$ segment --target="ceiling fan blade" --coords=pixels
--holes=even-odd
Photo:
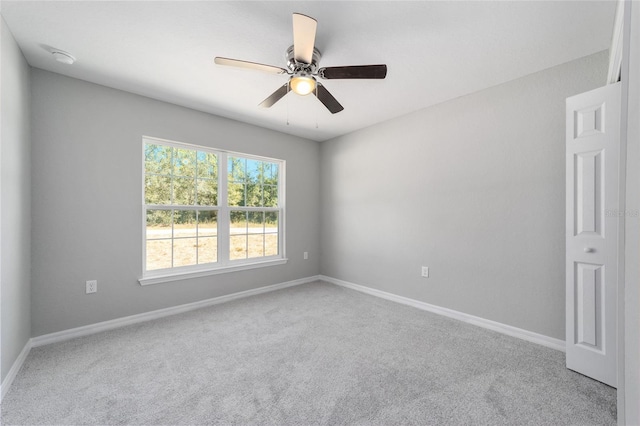
[[[324,79],[385,79],[387,72],[387,66],[383,64],[378,65],[368,65],[348,66],[326,67],[318,70],[318,76]]]
[[[313,57],[317,24],[316,20],[308,16],[294,12],[293,17],[293,35],[294,57],[295,60],[306,64],[311,64]]]
[[[269,108],[277,102],[283,97],[290,91],[289,86],[289,81],[279,88],[268,97],[264,101],[259,104],[260,107]]]
[[[316,89],[314,93],[318,99],[322,102],[329,111],[333,114],[337,113],[343,110],[344,108],[331,94],[321,83],[317,82]]]
[[[283,74],[288,72],[284,68],[268,65],[245,61],[221,57],[215,57],[214,62],[218,65],[231,66],[241,68],[249,69],[271,73],[276,74]]]

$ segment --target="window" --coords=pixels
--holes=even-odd
[[[144,157],[143,217],[144,225],[143,285],[191,276],[196,276],[285,262],[283,241],[284,197],[284,161],[228,152],[145,137],[143,141]]]
[[[279,212],[276,208],[278,204],[278,179],[279,165],[271,162],[234,156],[229,156],[227,165],[228,185],[228,194],[227,198],[230,209],[230,259],[235,260],[278,255],[278,234]]]

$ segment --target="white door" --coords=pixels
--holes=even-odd
[[[566,195],[567,199],[566,220],[566,363],[568,368],[607,384],[616,388],[616,365],[617,341],[616,337],[618,236],[620,218],[619,199],[620,113],[620,82],[569,98],[566,103]]]

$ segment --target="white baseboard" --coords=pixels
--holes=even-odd
[[[565,350],[565,341],[536,333],[472,315],[401,296],[353,283],[322,275],[319,276],[321,280],[340,286],[385,299],[441,315],[504,334],[564,352]]]
[[[157,310],[130,316],[118,318],[111,320],[70,329],[35,337],[31,339],[31,343],[32,347],[36,347],[68,340],[130,325],[186,312],[234,300],[290,287],[319,280],[321,276],[313,276],[305,278],[239,292],[195,302]]]
[[[29,339],[13,364],[7,375],[0,386],[0,404],[4,398],[10,387],[25,361],[32,347],[32,339]]]

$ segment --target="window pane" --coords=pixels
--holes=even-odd
[[[217,205],[217,181],[212,179],[198,179],[197,186],[197,205],[208,205],[213,206]]]
[[[232,235],[230,238],[230,260],[246,259],[247,255],[246,247],[247,243],[247,235]]]
[[[273,185],[266,185],[263,187],[264,207],[278,207],[278,190],[277,186]]]
[[[217,237],[198,237],[198,264],[217,262]]]
[[[246,220],[247,213],[242,211],[230,211],[230,234],[247,234],[247,218]]]
[[[196,238],[186,238],[182,239],[173,239],[173,266],[175,267],[182,266],[195,265],[197,262],[196,258],[197,254],[197,242]]]
[[[174,238],[191,237],[195,237],[197,233],[196,218],[196,211],[190,210],[174,210],[174,225],[173,234]]]
[[[153,270],[167,268],[171,268],[172,264],[172,242],[171,238],[166,240],[148,240],[146,244],[146,270]]]
[[[245,206],[245,185],[240,183],[228,183],[228,206]]]
[[[252,258],[264,256],[264,237],[263,233],[258,235],[248,235],[248,258]]]
[[[146,239],[150,239],[172,238],[172,214],[171,210],[147,210],[146,215]]]
[[[278,212],[265,212],[265,232],[278,232]]]
[[[270,174],[268,179],[265,179],[265,183],[276,185],[277,185],[279,177],[279,168],[278,164],[272,163],[271,162],[271,167]]]
[[[145,204],[152,204],[165,205],[170,204],[171,178],[166,176],[154,175],[145,175]]]
[[[195,179],[191,178],[173,178],[173,204],[180,205],[195,205]]]
[[[265,256],[273,256],[278,254],[279,253],[278,246],[278,235],[276,234],[266,234],[265,237]]]
[[[248,212],[248,234],[263,233],[264,231],[264,212]]]
[[[209,236],[217,236],[217,211],[198,211],[198,237]]]
[[[278,239],[278,212],[265,212],[265,256],[273,256],[279,254]]]
[[[229,180],[235,182],[245,182],[246,178],[246,159],[234,157],[229,157],[228,162],[228,170]]]
[[[262,163],[263,162],[251,159],[247,159],[246,166],[246,178],[247,182],[256,183],[260,183],[262,176]]]
[[[172,149],[171,147],[153,144],[145,144],[145,173],[149,173],[169,175],[171,174],[171,161]]]
[[[195,177],[196,155],[196,151],[187,149],[174,148],[173,155],[173,176]]]
[[[262,206],[262,193],[261,186],[257,184],[246,184],[246,206],[258,207]]]
[[[197,178],[207,178],[216,180],[218,175],[217,170],[217,156],[213,153],[197,151]]]
[[[272,180],[272,169],[273,163],[263,162],[263,183],[271,183],[270,180]]]

